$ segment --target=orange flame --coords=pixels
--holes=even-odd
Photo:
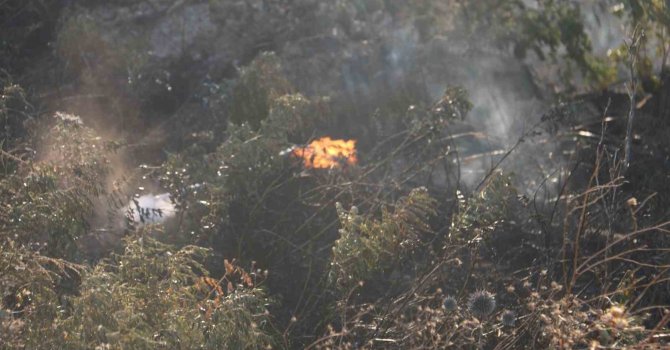
[[[305,167],[310,168],[329,168],[338,167],[344,164],[352,165],[357,163],[356,148],[355,150],[356,140],[334,140],[329,137],[325,137],[312,141],[308,146],[296,148],[292,151],[293,155],[302,159]]]

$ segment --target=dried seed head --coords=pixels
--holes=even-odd
[[[447,296],[449,297],[446,297],[443,303],[443,306],[445,310],[449,312],[454,311],[457,309],[457,302],[455,298],[451,296]]]
[[[478,317],[484,317],[489,315],[495,310],[496,304],[495,298],[493,294],[482,290],[483,291],[478,291],[471,294],[468,300],[468,308],[470,312],[474,315]]]
[[[505,311],[504,311],[501,317],[502,324],[507,327],[514,327],[517,317],[514,311],[507,310]]]

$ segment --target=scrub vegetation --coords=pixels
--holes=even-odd
[[[365,0],[191,0],[84,1],[0,0],[0,349],[618,349],[663,347],[670,343],[670,58],[670,3],[662,0],[585,1]]]

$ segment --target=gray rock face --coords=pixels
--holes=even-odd
[[[412,16],[385,10],[382,5],[361,10],[352,2],[295,1],[165,0],[117,1],[78,4],[67,13],[62,22],[85,17],[109,49],[100,55],[124,55],[122,62],[86,75],[107,90],[102,92],[139,101],[138,105],[150,107],[142,114],[164,118],[212,115],[225,119],[225,107],[213,112],[210,104],[198,110],[199,101],[217,100],[218,96],[198,95],[206,83],[225,86],[222,82],[236,76],[236,68],[245,65],[263,51],[275,51],[282,62],[284,71],[296,90],[309,96],[330,95],[360,115],[369,115],[376,109],[396,97],[401,103],[430,101],[439,98],[447,85],[467,87],[476,108],[467,120],[474,128],[505,141],[516,139],[523,124],[533,124],[526,116],[535,116],[543,103],[528,67],[502,50],[473,49],[469,38],[461,38],[456,35],[422,35]],[[428,29],[437,31],[438,25],[430,25]],[[450,28],[444,31],[448,34],[458,31]],[[220,88],[214,94],[224,95]],[[151,108],[169,106],[158,110]]]
[[[255,53],[270,45],[278,34],[279,23],[283,21],[282,14],[259,5],[262,1],[231,2],[223,1],[188,1],[147,0],[130,2],[119,1],[87,4],[72,6],[62,19],[63,27],[81,27],[82,20],[88,24],[86,31],[93,32],[117,54],[121,52],[126,56],[138,57],[144,67],[138,67],[137,63],[131,68],[138,71],[138,76],[144,68],[168,67],[176,62],[187,61],[193,63],[193,69],[212,70],[250,60]]]
[[[99,1],[82,2],[69,6],[61,17],[56,50],[66,70],[73,79],[71,95],[101,95],[105,100],[77,100],[59,108],[91,118],[103,119],[104,126],[126,130],[139,128],[146,123],[154,125],[172,117],[186,104],[196,100],[194,96],[206,80],[218,82],[235,74],[235,67],[247,62],[263,49],[263,42],[271,40],[280,17],[256,5],[257,1],[229,1],[142,0],[138,1]],[[114,111],[100,101],[114,105]],[[91,114],[107,114],[101,118]]]

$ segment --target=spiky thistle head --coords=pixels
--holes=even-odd
[[[445,310],[449,312],[454,311],[457,309],[457,300],[452,296],[448,296],[444,299],[443,304],[443,306]]]
[[[472,293],[468,299],[468,309],[474,316],[479,317],[484,317],[490,315],[495,309],[496,305],[495,296],[491,293],[487,291],[482,290]]]
[[[508,310],[507,310],[502,313],[501,320],[502,324],[507,327],[514,327],[517,317],[515,312]]]

